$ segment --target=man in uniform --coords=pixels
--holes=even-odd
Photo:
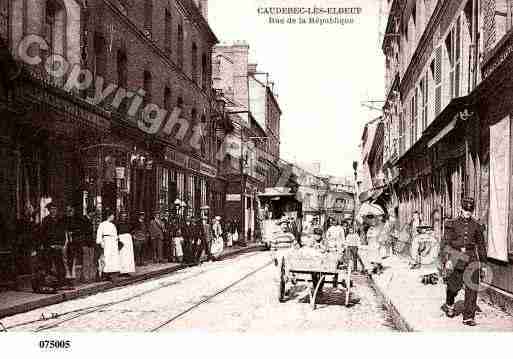
[[[440,253],[442,262],[446,272],[446,281],[447,285],[446,298],[446,302],[442,307],[448,317],[455,317],[454,305],[455,297],[465,284],[465,294],[463,318],[463,324],[471,326],[476,326],[475,315],[477,304],[477,291],[479,284],[480,278],[484,273],[481,264],[486,261],[486,248],[483,237],[480,224],[471,217],[474,210],[474,200],[471,198],[463,198],[460,217],[452,221],[449,221],[446,225]]]

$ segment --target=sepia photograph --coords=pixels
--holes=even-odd
[[[15,335],[31,335],[30,344],[36,351],[61,352],[78,347],[79,335],[158,334],[160,345],[191,332],[190,344],[228,334],[231,339],[288,335],[299,344],[314,335],[320,343],[335,343],[325,333],[381,336],[420,332],[427,336],[443,333],[513,333],[513,0],[0,0],[0,344]]]

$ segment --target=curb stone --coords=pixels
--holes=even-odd
[[[190,267],[182,264],[174,266],[132,276],[132,277],[121,279],[117,283],[107,282],[102,282],[74,290],[56,294],[50,296],[19,304],[0,310],[0,319],[34,310],[40,308],[60,303],[71,300],[89,296],[112,289],[124,287],[133,284],[160,277]],[[265,246],[261,245],[255,245],[241,248],[221,255],[218,260],[224,260],[235,256],[264,250]]]
[[[373,276],[365,266],[365,264],[362,260],[361,262],[364,266],[364,268],[368,273],[367,275],[368,281],[372,288],[376,293],[379,298],[383,303],[390,315],[391,319],[393,323],[397,328],[399,330],[403,332],[412,332],[416,331],[414,328],[399,311],[390,298],[386,294],[374,279]],[[358,255],[360,258],[361,259],[360,255]]]

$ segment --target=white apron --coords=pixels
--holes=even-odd
[[[120,257],[118,245],[118,237],[117,230],[114,224],[107,221],[103,221],[99,226],[97,231],[97,235],[96,242],[102,246],[103,250],[103,254],[104,266],[102,272],[105,273],[112,273],[119,272],[121,268],[120,263]]]
[[[234,235],[233,233],[233,237],[232,239],[233,243],[237,243],[239,239],[239,236],[238,231],[235,231]]]
[[[232,233],[228,233],[227,236],[227,247],[229,247],[233,245],[233,237]]]
[[[183,244],[183,237],[175,237],[174,239],[173,237],[174,245],[174,255],[177,257],[182,257],[183,255],[182,242]]]
[[[223,239],[222,236],[217,236],[219,237],[214,237],[214,238],[211,245],[211,251],[212,255],[217,256],[223,251],[224,247]]]
[[[120,259],[120,272],[124,274],[135,273],[135,265],[133,245],[133,240],[131,234],[123,234],[119,236],[120,243],[123,243],[123,248],[119,251]]]

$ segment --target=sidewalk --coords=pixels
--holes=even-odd
[[[166,263],[164,264],[152,264],[145,266],[136,268],[136,273],[127,278],[121,278],[117,283],[105,282],[101,282],[79,285],[74,290],[64,291],[60,291],[56,294],[47,295],[34,293],[31,291],[10,291],[0,292],[0,319],[6,317],[43,307],[78,298],[95,294],[112,288],[125,286],[164,275],[186,268],[186,265],[174,263]],[[219,258],[221,260],[246,253],[264,250],[265,247],[260,244],[248,244],[248,247],[237,247],[225,249]]]
[[[381,275],[370,274],[371,281],[377,292],[382,298],[387,308],[391,313],[394,322],[401,330],[410,331],[470,331],[474,332],[497,331],[513,331],[513,317],[505,313],[499,309],[488,304],[482,299],[478,298],[478,305],[481,311],[476,314],[476,321],[478,325],[474,327],[469,327],[462,324],[462,315],[448,319],[440,308],[445,300],[445,286],[442,281],[435,285],[425,285],[421,283],[421,276],[424,272],[417,270],[410,270],[407,259],[394,256],[383,261],[384,271]],[[361,248],[359,254],[367,270],[371,269],[370,260],[371,256],[367,248]],[[456,310],[463,309],[463,289],[456,299]]]

